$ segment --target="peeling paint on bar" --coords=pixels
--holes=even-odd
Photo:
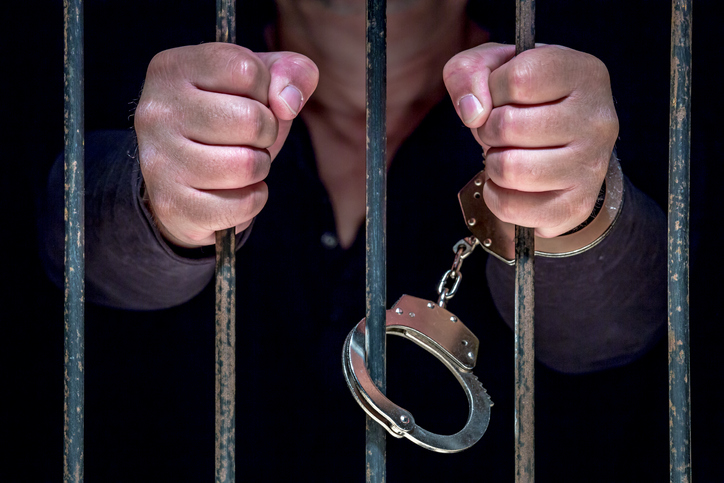
[[[216,338],[215,415],[215,483],[233,483],[235,479],[235,411],[236,389],[235,351],[236,336],[235,332],[236,318],[235,227],[216,232],[216,275],[215,280],[216,302]],[[217,0],[216,41],[222,42],[236,43],[236,7],[235,0]]]
[[[64,483],[81,483],[84,477],[84,279],[85,272],[84,213],[84,83],[83,38],[83,0],[64,0],[64,129],[65,140],[64,157],[64,201],[65,239],[64,310],[65,349],[64,360]]]
[[[533,228],[515,226],[516,273],[515,282],[515,409],[515,460],[516,482],[521,483],[533,482],[535,473],[534,402],[534,272],[535,237]],[[535,0],[516,0],[516,55],[524,51],[535,47]]]
[[[386,0],[367,0],[366,58],[366,139],[366,322],[365,347],[371,378],[384,395],[386,391],[386,110]],[[386,479],[386,435],[383,427],[367,416],[366,429],[366,482],[383,483]]]
[[[668,259],[668,315],[670,450],[670,482],[675,483],[691,483],[691,455],[690,451],[691,431],[689,376],[689,219],[690,177],[691,47],[691,20],[692,0],[672,0],[671,65],[669,153]]]

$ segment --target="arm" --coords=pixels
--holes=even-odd
[[[591,55],[556,46],[542,46],[515,56],[513,46],[487,44],[458,54],[445,66],[444,79],[459,114],[485,152],[486,176],[482,194],[490,211],[502,221],[535,228],[537,237],[552,238],[575,228],[589,216],[602,183],[619,129],[613,105],[607,68]],[[665,321],[665,222],[660,209],[627,182],[623,210],[608,238],[588,252],[563,259],[536,258],[536,354],[540,361],[555,369],[575,373],[615,366],[634,360],[658,339]],[[509,325],[513,325],[513,268],[491,259],[486,273],[496,305]]]
[[[135,134],[130,131],[91,132],[86,138],[86,299],[92,302],[112,307],[144,310],[163,308],[183,303],[199,293],[210,281],[214,270],[214,247],[202,249],[195,253],[187,252],[185,256],[175,252],[160,234],[142,198],[141,190],[142,178],[137,159]],[[50,174],[43,226],[41,231],[44,263],[50,277],[56,285],[63,286],[63,249],[64,233],[63,210],[63,160],[61,156],[54,165]]]
[[[667,317],[666,284],[666,219],[660,208],[626,179],[623,209],[618,220],[607,237],[597,246],[581,254],[562,259],[536,257],[535,273],[536,357],[550,368],[569,373],[581,373],[623,365],[643,355],[664,334]],[[489,284],[496,306],[508,325],[514,327],[514,289],[515,267],[508,266],[494,257],[489,257],[486,271]]]
[[[256,53],[232,44],[206,44],[163,51],[151,62],[135,119],[136,136],[131,132],[99,133],[88,136],[86,159],[86,272],[88,300],[110,306],[135,309],[159,309],[183,303],[201,291],[213,276],[214,260],[214,231],[234,226],[240,238],[266,202],[267,191],[264,179],[273,160],[286,138],[291,122],[316,87],[317,69],[307,58],[295,53]],[[63,204],[63,175],[61,158],[51,172],[43,233],[44,259],[52,280],[62,286]]]

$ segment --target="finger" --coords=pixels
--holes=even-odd
[[[267,68],[270,74],[270,81],[268,91],[268,104],[275,115],[281,120],[290,120],[296,117],[316,88],[319,77],[318,67],[308,58],[300,54],[289,52],[275,52],[271,53],[257,53],[259,58]]]
[[[265,179],[269,172],[271,161],[269,152],[265,149],[254,148],[247,146],[209,146],[187,141],[178,148],[178,154],[172,155],[180,165],[178,183],[200,190],[216,190],[240,188],[257,183]]]
[[[263,209],[268,197],[268,187],[263,181],[243,188],[228,190],[197,190],[196,203],[191,203],[188,212],[198,226],[206,230],[216,231],[233,227],[251,220]]]
[[[487,119],[493,107],[494,103],[489,90],[489,77],[492,72],[511,59],[515,53],[515,46],[488,43],[460,53],[454,56],[445,66],[443,70],[443,79],[458,114],[465,125],[471,128],[476,128],[482,125]]]
[[[529,192],[506,189],[498,186],[490,178],[485,184],[483,190],[483,196],[487,206],[496,217],[505,222],[536,229],[536,235],[543,237],[553,237],[564,233],[576,227],[586,219],[593,209],[596,197],[585,190],[561,190],[538,192]]]
[[[566,99],[549,103],[529,106],[519,105],[506,105],[494,108],[485,124],[477,129],[478,139],[487,146],[500,147],[513,146],[523,148],[536,148],[558,146],[564,146],[574,141],[581,133],[581,116],[579,105]]]
[[[266,183],[260,182],[243,188],[228,190],[198,190],[191,188],[184,188],[171,195],[169,190],[147,191],[157,220],[163,224],[165,232],[171,234],[172,239],[185,246],[200,246],[208,243],[214,232],[232,227],[245,226],[261,211],[268,197],[268,189]]]
[[[160,76],[174,82],[184,82],[202,90],[218,93],[223,93],[252,98],[266,105],[270,75],[267,68],[257,55],[245,48],[234,44],[224,43],[209,43],[199,45],[182,47],[162,52],[155,57],[149,67],[149,77]]]
[[[560,190],[568,190],[580,184],[582,180],[589,180],[595,185],[598,173],[592,169],[590,174],[582,173],[586,169],[580,160],[578,150],[563,147],[563,148],[522,149],[514,148],[490,148],[486,154],[485,165],[485,170],[487,174],[497,187],[512,190],[530,192],[540,192]],[[574,163],[582,168],[575,170],[569,168]],[[560,161],[567,160],[566,164]]]
[[[196,142],[211,145],[247,145],[259,148],[267,148],[273,144],[277,138],[278,130],[277,120],[271,110],[261,103],[251,99],[233,95],[214,93],[198,90],[188,90],[182,114],[184,122],[180,123],[181,135],[186,138]]]
[[[602,62],[593,56],[560,46],[546,45],[520,53],[514,58],[491,73],[489,81],[493,105],[497,107],[508,104],[539,104],[558,100],[567,97],[583,84],[608,78],[608,72]],[[607,85],[608,81],[601,84]]]

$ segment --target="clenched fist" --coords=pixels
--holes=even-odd
[[[444,68],[444,81],[460,117],[484,149],[487,179],[483,191],[484,200],[491,211],[502,221],[535,228],[537,236],[550,237],[562,234],[578,226],[590,215],[605,176],[618,131],[618,122],[613,103],[608,72],[604,64],[593,56],[563,47],[543,45],[515,56],[515,46],[489,43],[460,53],[451,59]]]
[[[210,43],[173,49],[156,54],[149,66],[143,91],[135,116],[135,125],[139,146],[139,155],[149,206],[163,235],[175,245],[190,247],[214,244],[214,231],[233,227],[242,231],[262,209],[267,199],[267,188],[264,180],[289,131],[292,122],[316,88],[318,77],[317,66],[305,56],[289,52],[255,53],[234,44]]]

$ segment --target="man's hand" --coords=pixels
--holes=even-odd
[[[502,221],[535,228],[537,236],[552,237],[566,232],[582,223],[590,214],[605,176],[618,131],[618,122],[613,103],[608,72],[604,64],[593,56],[558,46],[540,46],[515,56],[515,46],[488,43],[461,53],[451,59],[444,68],[444,81],[461,119],[484,149],[487,178],[483,192],[484,200],[492,212]]]
[[[318,81],[318,70],[314,63],[303,55],[288,52],[255,53],[234,44],[211,43],[174,49],[158,53],[150,63],[143,91],[135,116],[135,127],[138,139],[140,161],[150,207],[163,235],[175,245],[191,247],[213,244],[215,231],[236,226],[237,232],[246,228],[266,203],[268,192],[264,180],[289,131],[292,122],[315,89]]]

